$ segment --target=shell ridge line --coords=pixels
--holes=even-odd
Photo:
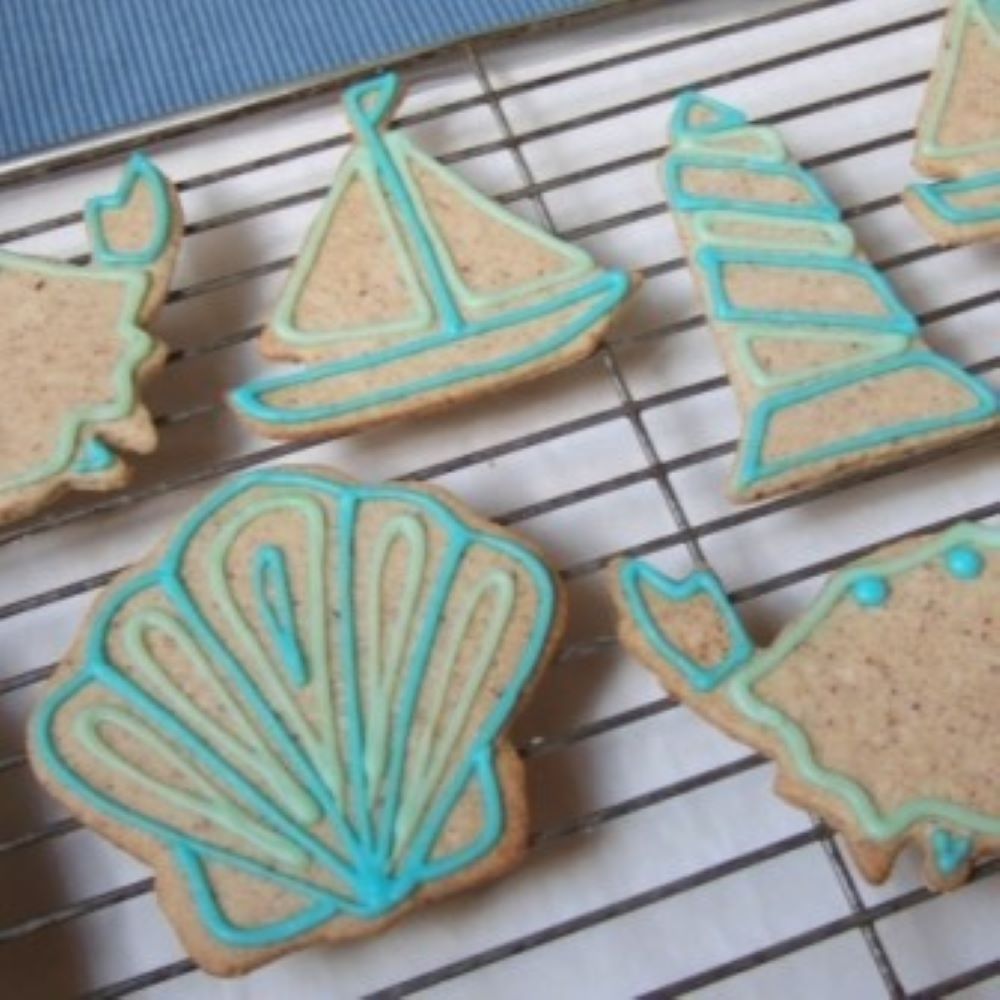
[[[279,760],[259,729],[212,670],[208,659],[179,620],[159,610],[152,609],[136,612],[123,628],[123,644],[137,672],[156,692],[159,698],[194,728],[211,734],[225,755],[256,771],[274,793],[284,792],[295,818],[300,822],[312,822],[320,815],[320,805]],[[176,684],[154,657],[146,637],[157,631],[175,645],[201,682],[207,684],[218,703],[222,706],[233,731],[186,699]]]
[[[309,559],[322,561],[324,552],[325,516],[322,506],[310,495],[293,496],[262,498],[240,511],[220,529],[213,545],[208,569],[215,599],[227,622],[256,662],[256,674],[252,678],[235,654],[207,621],[177,576],[171,577],[166,586],[168,590],[180,589],[174,599],[185,602],[187,615],[210,634],[216,653],[245,688],[253,692],[252,703],[264,722],[267,734],[279,744],[286,755],[292,747],[292,756],[349,852],[356,857],[360,849],[356,832],[337,801],[344,784],[341,763],[331,754],[324,758],[314,730],[284,680],[285,669],[268,669],[272,662],[257,640],[252,629],[227,589],[228,558],[240,531],[260,515],[287,508],[302,513],[316,540],[307,550]],[[333,717],[327,701],[333,696],[324,658],[316,664],[321,681],[313,686],[322,709],[321,718],[326,736]],[[315,586],[324,586],[324,571],[313,564],[311,576]],[[321,607],[315,607],[313,618],[321,629],[325,620]],[[327,750],[335,736],[322,740]],[[324,599],[321,593],[312,603],[322,605]]]
[[[412,665],[404,683],[396,724],[397,731],[406,735],[395,741],[392,747],[387,781],[388,787],[386,798],[388,805],[384,815],[378,853],[386,867],[396,865],[403,867],[404,860],[397,857],[399,829],[398,820],[408,755],[408,746],[418,702],[431,657],[446,596],[456,579],[467,548],[467,539],[459,538],[451,542],[445,554],[411,660]]]
[[[376,919],[422,886],[474,864],[504,835],[504,793],[495,757],[495,741],[546,647],[554,617],[555,581],[531,550],[468,523],[433,496],[399,487],[368,487],[338,482],[318,473],[262,470],[221,488],[184,520],[152,567],[122,581],[98,604],[77,671],[49,692],[33,721],[33,746],[55,780],[77,800],[114,823],[136,829],[167,852],[174,870],[188,883],[199,919],[218,942],[236,947],[265,947],[308,932],[341,914]],[[293,910],[275,922],[260,916],[242,924],[229,913],[228,869],[265,881],[296,898]],[[335,796],[326,780],[322,743],[305,726],[323,726],[324,704],[345,741],[345,795]],[[100,771],[83,774],[61,751],[54,736],[62,711],[81,716],[76,733],[103,757]],[[361,585],[359,512],[370,502],[381,515],[387,502],[402,511],[387,510],[381,545],[367,589]],[[523,599],[534,601],[531,627],[505,653],[503,682],[487,689],[523,581]],[[441,839],[455,810],[475,786],[480,799],[473,828],[454,828],[446,847]],[[386,633],[372,632],[377,665],[362,660],[365,593],[374,598],[367,613]],[[322,620],[338,607],[339,655],[331,659]],[[429,569],[426,539],[429,524],[444,534],[445,552]],[[311,706],[296,718],[264,676]],[[186,574],[204,558],[218,569],[197,588]],[[250,566],[243,593],[228,588],[226,568]],[[465,562],[473,545],[497,554],[500,564]],[[423,770],[407,775],[406,755],[420,745]],[[209,697],[180,707],[192,682]],[[383,585],[390,563],[412,579]],[[100,709],[88,718],[78,698],[85,690]],[[336,687],[325,667],[337,669],[344,703],[335,706]],[[293,533],[270,534],[271,519],[280,516]],[[154,795],[154,802],[130,799],[130,787]],[[251,647],[236,634],[241,623],[253,631]],[[422,696],[429,715],[418,724],[414,713]],[[121,646],[112,646],[111,631],[121,627]],[[124,775],[126,784],[107,784],[109,774]],[[356,629],[344,629],[342,620],[356,615]],[[460,590],[459,572],[472,574]],[[339,539],[330,538],[335,515]]]

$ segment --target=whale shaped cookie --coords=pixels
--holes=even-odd
[[[4,360],[0,381],[0,524],[27,516],[67,489],[106,490],[123,485],[129,474],[117,451],[145,453],[154,449],[157,437],[150,417],[138,396],[141,383],[162,365],[166,351],[145,329],[165,298],[182,231],[182,213],[170,182],[147,158],[137,153],[130,159],[117,192],[89,200],[83,213],[93,253],[89,266],[79,266],[0,251],[0,355]]]
[[[965,882],[976,859],[1000,853],[1000,641],[1000,530],[966,523],[944,533],[894,544],[835,574],[807,612],[784,629],[769,648],[756,649],[716,577],[704,570],[674,581],[640,560],[619,561],[612,569],[611,585],[619,616],[619,634],[625,646],[658,677],[667,690],[722,729],[772,758],[777,766],[776,791],[792,803],[817,814],[844,837],[860,869],[873,882],[884,881],[903,846],[914,843],[924,854],[926,884],[939,891]]]

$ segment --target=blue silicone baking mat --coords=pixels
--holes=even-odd
[[[7,159],[99,133],[327,73],[363,65],[596,5],[599,0],[263,0],[5,0],[0,5],[0,159]]]

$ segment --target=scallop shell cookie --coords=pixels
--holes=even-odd
[[[311,229],[260,345],[265,357],[297,363],[299,369],[251,381],[231,394],[231,404],[257,431],[272,438],[293,439],[336,435],[408,415],[437,410],[550,372],[590,355],[597,347],[636,281],[629,273],[601,269],[583,250],[565,243],[484,197],[454,172],[435,161],[400,132],[385,129],[399,96],[399,80],[392,73],[347,89],[343,99],[356,138]]]
[[[970,437],[1000,430],[1000,402],[993,386],[930,349],[921,336],[921,326],[880,271],[865,256],[831,196],[808,171],[792,160],[777,130],[750,123],[742,111],[701,94],[688,93],[678,101],[671,125],[671,148],[663,167],[667,198],[713,333],[745,423],[728,489],[732,500],[745,502],[815,486]]]
[[[116,192],[89,200],[83,213],[93,253],[90,265],[80,266],[0,251],[0,351],[4,359],[0,396],[0,524],[27,516],[65,490],[107,490],[123,485],[129,474],[117,451],[148,453],[157,445],[152,419],[138,397],[141,383],[162,365],[166,351],[145,329],[165,298],[182,232],[182,214],[171,184],[147,157],[137,154],[130,159]]]
[[[756,649],[716,577],[700,570],[683,580],[670,579],[640,560],[619,561],[610,579],[624,645],[657,676],[665,688],[711,722],[770,757],[777,765],[776,791],[792,803],[817,814],[844,837],[862,873],[875,884],[886,880],[901,849],[912,843],[924,853],[924,879],[933,890],[948,890],[967,880],[977,859],[1000,854],[1000,732],[995,721],[1000,697],[1000,530],[962,523],[940,535],[912,539],[885,548],[834,575],[813,605],[767,648]]]
[[[914,165],[924,175],[943,179],[936,182],[911,185],[903,192],[904,203],[939,244],[952,245],[1000,238],[1000,0],[953,0],[946,19],[941,46],[919,117]]]
[[[554,649],[563,629],[564,605],[559,582],[537,554],[510,534],[468,512],[442,492],[408,485],[363,486],[318,468],[286,467],[240,477],[208,498],[154,552],[111,584],[98,602],[31,719],[29,745],[33,767],[45,786],[84,822],[155,869],[158,899],[192,957],[210,973],[236,975],[298,947],[374,933],[415,905],[498,876],[526,850],[527,826],[522,763],[502,734],[513,712]]]

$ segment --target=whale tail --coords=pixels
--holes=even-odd
[[[739,616],[716,577],[708,571],[698,570],[680,580],[671,579],[641,560],[620,560],[612,566],[612,592],[619,611],[619,628],[623,643],[643,661],[651,665],[668,690],[689,700],[711,693],[755,657],[756,649],[746,632]]]

